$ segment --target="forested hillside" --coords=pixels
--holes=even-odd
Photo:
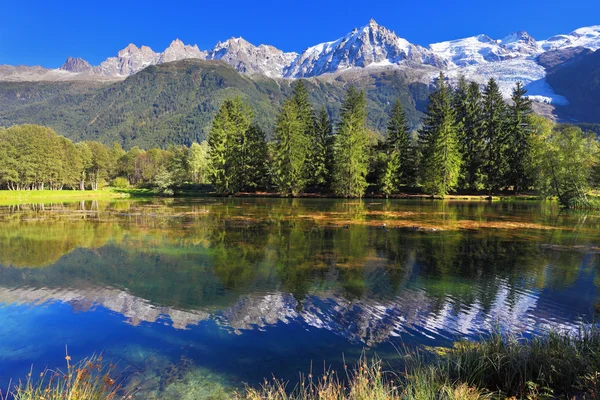
[[[166,148],[171,144],[189,145],[194,142],[200,142],[206,138],[212,120],[221,103],[228,97],[239,96],[246,100],[256,113],[256,122],[270,138],[273,134],[276,114],[283,101],[290,95],[292,81],[261,76],[251,77],[240,74],[227,64],[217,61],[185,60],[149,67],[123,81],[100,87],[96,84],[76,82],[40,83],[0,82],[0,126],[10,126],[14,124],[33,123],[51,127],[61,134],[76,141],[95,140],[108,144],[118,142],[126,149],[135,146],[143,148],[159,147]],[[363,74],[359,79],[352,79],[352,84],[366,91],[369,114],[368,128],[383,131],[393,103],[397,97],[401,98],[410,124],[415,128],[419,122],[431,89],[423,83],[409,83],[401,70]],[[341,76],[334,79],[315,78],[306,81],[310,98],[314,103],[325,104],[332,118],[336,120],[349,78]]]

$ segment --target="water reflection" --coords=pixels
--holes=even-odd
[[[549,326],[573,329],[583,319],[591,319],[597,298],[600,217],[558,212],[553,203],[409,202],[265,199],[206,199],[192,201],[100,202],[0,208],[0,303],[10,308],[20,304],[35,307],[57,303],[69,305],[71,312],[89,314],[91,323],[106,310],[121,315],[128,324],[158,333],[158,326],[168,325],[168,330],[195,330],[213,324],[228,335],[258,333],[249,346],[260,346],[270,329],[308,340],[313,330],[331,333],[340,339],[327,350],[339,355],[352,344],[372,347],[402,339],[442,345],[459,336],[475,337],[496,325],[530,334]],[[299,354],[314,346],[310,341],[292,348]],[[64,317],[65,308],[52,308],[60,318]],[[0,333],[9,335],[12,328],[7,324]],[[12,311],[11,318],[20,318],[20,312]],[[192,343],[179,336],[177,343]]]

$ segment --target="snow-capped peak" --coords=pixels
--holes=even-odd
[[[521,31],[510,34],[498,42],[505,48],[510,51],[525,55],[530,55],[539,54],[541,49],[536,40],[532,37],[525,31]]]
[[[512,34],[501,40],[495,40],[484,34],[471,37],[432,44],[429,47],[433,52],[444,58],[449,60],[453,64],[460,67],[504,60],[518,57],[522,55],[528,55],[537,53],[537,43],[525,32],[518,32]]]
[[[553,36],[546,40],[540,42],[540,45],[544,51],[556,50],[564,48],[579,47],[590,48],[588,49],[595,50],[600,49],[600,25],[594,25],[596,26],[584,27],[577,29],[569,34],[561,34]]]
[[[422,47],[411,44],[406,40],[397,36],[394,32],[378,24],[375,20],[371,19],[368,24],[360,28],[356,28],[338,40],[322,43],[308,48],[285,70],[285,77],[305,77],[334,72],[355,67],[366,67],[373,64],[387,63],[391,64],[412,63],[421,65],[425,64],[439,66],[443,66],[443,61]]]
[[[263,44],[256,46],[241,37],[237,38],[233,37],[224,42],[218,42],[214,49],[208,53],[207,58],[212,59],[225,61],[241,72],[248,73],[258,73],[273,77],[279,77],[283,75],[283,69],[293,61],[297,57],[297,53],[286,53],[272,46]]]

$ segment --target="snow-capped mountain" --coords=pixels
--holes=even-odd
[[[132,44],[94,67],[82,59],[69,57],[61,68],[53,70],[40,67],[12,66],[0,66],[0,80],[25,81],[83,79],[97,79],[114,80],[123,79],[151,65],[192,58],[224,61],[241,73],[264,75],[273,78],[289,78],[314,77],[330,73],[340,73],[372,67],[401,68],[406,71],[414,71],[412,79],[431,82],[442,69],[452,80],[463,74],[468,79],[484,84],[491,76],[498,80],[504,94],[508,97],[516,81],[522,81],[526,86],[532,98],[549,103],[565,103],[566,99],[556,96],[545,81],[547,58],[560,59],[568,58],[570,54],[579,54],[582,49],[600,50],[600,25],[578,29],[568,34],[557,35],[538,42],[525,31],[513,33],[501,39],[494,39],[484,34],[432,44],[426,47],[413,44],[372,20],[367,25],[355,29],[339,39],[310,47],[300,53],[286,52],[269,45],[256,46],[240,37],[220,42],[211,50],[201,50],[195,45],[187,45],[177,38],[162,52],[156,52],[147,46],[138,47]]]
[[[588,48],[592,50],[596,50],[600,49],[600,25],[595,25],[597,26],[586,27],[578,29],[568,34],[564,34],[556,35],[546,40],[540,42],[540,46],[544,51],[561,49],[562,48],[581,47]]]
[[[514,86],[517,81],[524,83],[530,98],[544,103],[561,104],[568,104],[567,99],[554,93],[552,89],[545,80],[546,68],[539,60],[546,53],[550,51],[564,50],[570,48],[587,48],[593,50],[600,48],[600,26],[581,28],[568,35],[557,35],[547,40],[538,42],[526,32],[522,31],[511,34],[499,41],[483,35],[433,44],[429,47],[432,51],[450,61],[446,73],[452,79],[456,79],[461,75],[480,84],[484,84],[492,77],[497,80],[504,96],[509,97]],[[432,73],[428,77],[433,80],[436,75]]]
[[[238,71],[244,73],[257,73],[272,77],[281,77],[285,68],[299,55],[293,52],[286,53],[270,45],[263,45],[255,46],[244,39],[240,38],[231,38],[224,42],[219,42],[213,50],[208,55],[207,59],[222,60],[233,66]]]
[[[367,26],[355,29],[343,37],[335,41],[322,43],[307,49],[285,69],[285,76],[294,78],[316,76],[356,67],[366,67],[374,64],[387,65],[395,65],[402,64],[419,66],[426,65],[442,68],[446,65],[446,61],[433,52],[422,47],[410,43],[384,27],[379,25],[372,19]]]

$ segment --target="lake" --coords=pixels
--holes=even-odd
[[[355,362],[363,353],[376,354],[393,367],[402,361],[397,349],[403,346],[450,346],[458,338],[476,339],[495,329],[515,331],[528,336],[553,328],[572,330],[594,319],[599,296],[600,215],[560,211],[554,202],[518,202],[386,200],[206,198],[144,201],[128,200],[0,207],[0,388],[25,377],[33,364],[36,373],[45,367],[64,367],[66,345],[73,360],[100,353],[121,368],[124,381],[141,398],[184,398],[193,383],[197,398],[247,384],[256,385],[273,376],[294,382],[300,374]]]

